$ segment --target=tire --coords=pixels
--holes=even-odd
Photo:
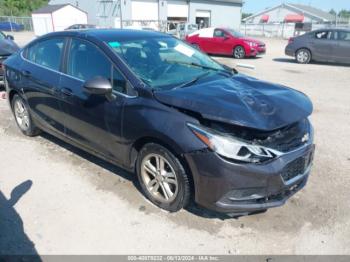
[[[191,193],[190,180],[178,158],[173,155],[169,150],[162,146],[154,143],[149,143],[142,148],[139,153],[136,166],[138,179],[143,193],[152,203],[161,208],[170,212],[176,212],[187,206],[190,200]]]
[[[17,125],[22,133],[27,136],[31,136],[30,137],[38,135],[41,131],[40,130],[34,123],[30,114],[30,111],[28,105],[24,99],[17,94],[15,94],[11,102],[11,106]]]
[[[244,48],[245,47],[240,46],[236,46],[233,51],[233,57],[237,59],[243,59],[246,55]]]
[[[312,57],[311,53],[308,49],[302,48],[296,51],[295,58],[297,62],[297,63],[302,64],[306,64],[310,63]]]

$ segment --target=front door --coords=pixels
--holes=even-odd
[[[350,31],[337,31],[336,34],[337,45],[335,51],[334,50],[334,54],[336,61],[336,62],[345,63],[350,63]]]
[[[67,57],[66,71],[61,80],[60,85],[62,92],[62,107],[66,113],[65,128],[66,135],[71,139],[83,146],[91,150],[101,153],[107,157],[117,161],[121,159],[118,153],[121,141],[121,132],[122,110],[125,97],[120,95],[127,85],[125,79],[100,49],[92,43],[81,39],[72,39],[68,52]],[[115,100],[110,100],[105,96],[88,94],[84,89],[84,83],[97,76],[103,77],[111,81],[113,88],[117,93]]]
[[[334,52],[336,45],[336,40],[334,39],[334,35],[332,31],[326,30],[324,31],[320,31],[315,33],[314,37],[311,42],[312,52],[312,56],[315,60],[328,61],[333,61],[334,59]]]

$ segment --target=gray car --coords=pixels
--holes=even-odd
[[[320,30],[316,30],[300,36],[294,38],[290,38],[289,43],[285,50],[286,55],[295,57],[296,61],[299,63],[306,64],[312,61],[328,62],[345,63],[350,63],[350,30],[346,29],[324,29]]]

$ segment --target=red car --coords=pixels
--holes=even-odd
[[[186,37],[186,41],[192,45],[206,53],[214,54],[229,55],[233,55],[234,58],[241,59],[245,57],[254,57],[258,55],[266,53],[266,48],[265,43],[255,39],[246,37],[240,33],[231,29],[225,28],[206,28],[197,31],[187,36]]]

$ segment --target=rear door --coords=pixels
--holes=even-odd
[[[334,54],[336,62],[346,63],[350,63],[350,31],[342,31],[340,30],[335,32],[336,36],[337,46],[335,49]]]
[[[60,83],[60,87],[62,91],[62,107],[66,113],[65,126],[67,136],[79,144],[91,150],[96,151],[111,159],[118,161],[121,156],[117,154],[120,150],[122,112],[124,101],[128,97],[124,94],[127,82],[123,75],[117,69],[99,47],[88,41],[77,38],[73,38],[67,50],[67,61],[65,70]],[[97,76],[103,77],[111,81],[117,99],[110,101],[104,96],[94,95],[88,94],[84,89],[84,83]]]
[[[312,37],[310,45],[313,59],[320,61],[333,61],[334,59],[334,51],[336,47],[336,41],[334,37],[334,33],[330,30],[325,30],[321,31],[317,31]]]
[[[61,66],[66,40],[62,37],[56,37],[36,42],[30,46],[22,53],[24,60],[22,64],[21,77],[22,85],[25,86],[24,91],[34,118],[42,125],[58,133],[64,133],[64,115],[61,110],[60,105],[59,87],[61,75]]]

